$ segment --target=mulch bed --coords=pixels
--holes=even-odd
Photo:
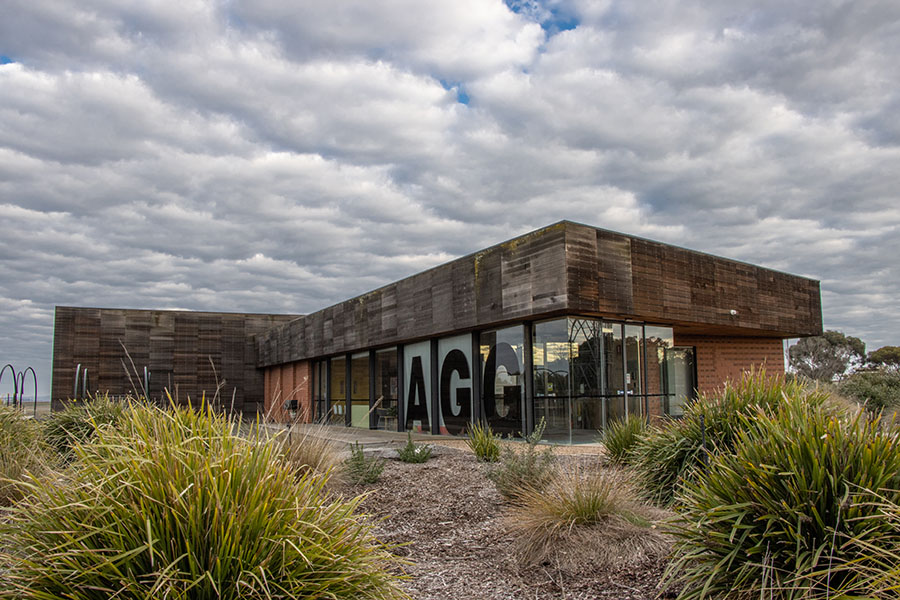
[[[373,485],[354,487],[347,492],[368,494],[362,506],[376,521],[375,534],[383,542],[400,545],[394,552],[409,561],[404,587],[414,599],[568,599],[613,598],[619,600],[649,600],[660,596],[657,586],[665,566],[664,557],[650,557],[637,564],[625,564],[573,574],[549,564],[529,567],[520,564],[511,549],[512,540],[503,523],[504,502],[484,473],[485,465],[478,463],[469,451],[437,446],[435,457],[423,464],[409,464],[394,460],[389,461],[379,482]],[[563,455],[558,460],[599,462],[599,456],[584,455],[576,456]]]

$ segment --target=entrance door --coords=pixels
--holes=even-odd
[[[696,397],[696,374],[695,351],[694,347],[677,346],[666,350],[666,358],[668,387],[666,414],[673,416],[682,416],[685,402]]]

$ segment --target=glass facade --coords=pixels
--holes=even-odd
[[[569,443],[590,442],[612,421],[633,413],[653,417],[681,415],[683,403],[694,395],[695,380],[693,349],[675,347],[672,327],[578,317],[563,318],[423,341],[401,346],[334,357],[313,362],[313,398],[317,419],[329,414],[331,422],[345,423],[354,427],[461,435],[473,421],[486,421],[496,433],[517,436],[542,419],[546,422],[545,438],[552,441]]]
[[[522,325],[504,329],[482,332],[480,336],[480,350],[482,385],[481,403],[482,409],[482,418],[486,420],[495,433],[517,435],[521,432],[526,431],[524,397],[524,334]]]
[[[672,328],[572,317],[533,324],[532,346],[535,422],[544,417],[547,425],[545,437],[550,440],[573,443],[591,441],[610,422],[630,414],[653,416],[680,414],[678,396],[669,382],[673,368],[678,368],[682,378],[686,380],[685,369],[673,364],[673,333]],[[681,385],[681,393],[693,391],[693,380]]]
[[[335,357],[330,360],[329,368],[330,372],[329,385],[330,399],[329,406],[329,416],[328,421],[337,424],[343,424],[346,420],[347,379],[346,372],[346,359],[343,357]]]
[[[429,341],[404,346],[403,350],[404,362],[404,400],[405,430],[416,432],[431,432],[431,392],[432,388],[431,357],[431,345]]]
[[[369,429],[369,398],[370,394],[369,385],[369,352],[364,352],[351,355],[351,399],[350,406],[351,426]]]
[[[374,429],[392,430],[396,431],[398,426],[398,355],[396,347],[375,351],[374,377],[375,381],[375,412]]]

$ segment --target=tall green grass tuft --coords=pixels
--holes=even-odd
[[[68,460],[74,457],[73,448],[75,444],[85,442],[92,438],[98,428],[113,425],[118,422],[129,402],[120,402],[111,400],[107,394],[102,395],[81,401],[69,401],[62,410],[52,412],[48,418],[43,422],[43,434],[48,444],[52,447],[64,458]]]
[[[549,482],[553,476],[554,455],[551,447],[546,447],[539,451],[538,447],[547,424],[542,416],[531,435],[525,437],[525,444],[523,448],[518,444],[507,444],[502,447],[498,462],[487,471],[486,475],[496,486],[501,495],[514,502],[524,490],[543,489]]]
[[[42,439],[39,424],[33,420],[25,418],[21,410],[0,406],[0,506],[9,505],[19,500],[27,490],[27,474],[40,475],[48,466],[49,456]]]
[[[602,433],[599,440],[604,445],[607,455],[611,462],[622,465],[631,463],[631,453],[636,444],[648,434],[649,426],[647,419],[639,415],[632,414],[623,418],[612,421]]]
[[[755,597],[779,599],[867,597],[873,592],[862,573],[875,565],[859,547],[861,542],[880,547],[889,536],[896,536],[896,524],[882,517],[872,490],[880,490],[894,504],[900,500],[900,485],[900,436],[883,431],[876,418],[870,419],[863,413],[838,415],[821,403],[811,403],[801,394],[789,395],[775,411],[760,407],[741,414],[731,452],[718,454],[696,479],[686,482],[678,502],[680,513],[672,531],[676,539],[675,557],[667,572],[667,581],[683,585],[680,600],[727,597]]]
[[[477,422],[470,425],[466,442],[478,460],[484,462],[496,462],[500,456],[500,434],[494,434],[490,426],[482,422]]]
[[[215,598],[402,598],[390,570],[395,563],[387,549],[372,538],[370,526],[357,512],[359,500],[330,499],[323,489],[325,478],[306,475],[299,478],[282,460],[276,443],[257,432],[242,438],[237,424],[207,408],[174,408],[170,411],[134,406],[124,412],[117,427],[98,429],[92,442],[75,445],[75,458],[63,482],[32,480],[35,491],[8,514],[8,521],[0,525],[0,563],[7,569],[0,583],[0,597],[43,599],[144,598],[200,599]]]
[[[781,404],[784,397],[803,397],[808,404],[818,405],[824,403],[829,395],[816,389],[807,389],[799,381],[787,381],[782,377],[767,377],[765,370],[745,374],[739,382],[726,384],[720,394],[702,396],[686,406],[682,419],[669,421],[660,426],[651,427],[647,434],[637,441],[630,455],[631,464],[639,475],[639,481],[647,498],[662,505],[671,505],[678,487],[685,481],[693,479],[715,453],[731,451],[738,433],[744,426],[746,414],[755,414],[758,408],[767,414]]]

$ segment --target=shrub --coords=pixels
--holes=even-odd
[[[40,427],[34,420],[25,418],[22,412],[14,408],[0,406],[0,506],[8,505],[20,499],[27,488],[27,483],[22,480],[27,478],[27,474],[39,475],[48,465],[49,457],[41,438]]]
[[[614,562],[632,562],[649,553],[658,553],[667,549],[668,543],[651,522],[660,512],[642,504],[626,473],[618,470],[587,472],[575,469],[558,472],[544,488],[524,488],[519,494],[517,503],[511,506],[507,514],[508,526],[515,537],[514,548],[520,559],[530,565],[549,561],[554,564],[565,561],[564,570],[578,571],[580,565],[592,570]]]
[[[613,463],[626,464],[630,461],[630,454],[635,444],[647,434],[649,427],[647,420],[639,415],[629,415],[623,418],[612,421],[601,435],[599,441],[604,444],[607,455]]]
[[[809,404],[822,404],[829,396],[816,389],[808,389],[799,381],[788,382],[782,377],[767,377],[765,371],[744,374],[739,382],[726,384],[718,395],[703,395],[686,406],[683,417],[649,429],[647,435],[636,442],[631,455],[632,464],[639,476],[639,481],[647,498],[663,505],[671,504],[678,486],[684,481],[695,477],[695,473],[716,453],[731,451],[738,433],[744,426],[744,415],[755,412],[758,406],[766,413],[781,404],[784,397],[804,397]]]
[[[74,446],[76,457],[64,482],[32,480],[35,492],[8,514],[9,522],[0,525],[0,563],[7,569],[0,583],[0,596],[32,599],[149,598],[207,599],[323,597],[332,598],[385,598],[402,597],[389,570],[395,563],[387,549],[371,537],[371,526],[356,512],[360,499],[329,499],[323,491],[324,478],[305,476],[299,478],[279,460],[277,444],[256,432],[243,437],[236,433],[236,424],[208,409],[175,408],[169,413],[153,408],[135,407],[126,411],[116,429],[99,429],[93,442]]]
[[[430,459],[433,450],[430,445],[418,445],[413,442],[411,436],[411,432],[408,432],[408,440],[405,446],[398,450],[398,456],[401,461],[409,463],[425,463]]]
[[[900,373],[884,371],[856,372],[837,385],[840,393],[853,399],[861,404],[865,404],[866,408],[875,411],[900,407]]]
[[[350,445],[350,457],[345,460],[345,472],[350,483],[356,485],[365,484],[369,484],[377,482],[385,467],[385,461],[375,456],[366,456],[361,446],[357,442]]]
[[[485,462],[496,462],[500,456],[500,434],[495,435],[489,425],[480,422],[471,424],[466,442],[478,460]]]
[[[897,489],[900,482],[900,437],[882,431],[876,419],[867,419],[864,413],[841,416],[799,394],[786,397],[784,406],[768,412],[761,408],[740,416],[741,431],[737,432],[733,453],[722,453],[712,459],[709,469],[685,485],[679,501],[681,513],[672,530],[676,538],[675,558],[667,572],[667,580],[684,586],[679,598],[689,600],[724,596],[777,598],[856,597],[869,595],[861,572],[870,565],[864,553],[844,542],[853,538],[877,545],[896,527],[880,515],[871,490]],[[892,503],[900,500],[900,492],[889,492]]]
[[[83,401],[69,401],[62,410],[52,412],[43,424],[43,434],[49,445],[67,460],[74,457],[72,449],[75,444],[87,441],[93,436],[98,428],[113,425],[120,419],[128,403],[113,401],[105,394]]]
[[[547,447],[542,450],[538,450],[538,445],[542,439],[546,424],[542,417],[533,433],[525,438],[526,443],[523,448],[515,448],[513,444],[508,444],[502,447],[498,463],[485,474],[495,484],[499,492],[507,499],[515,500],[523,489],[541,489],[551,480],[554,458],[551,447]]]
[[[292,427],[288,434],[279,436],[282,455],[291,467],[300,475],[310,472],[334,477],[339,475],[342,462],[338,445],[328,437],[327,424],[308,424],[296,428]]]

